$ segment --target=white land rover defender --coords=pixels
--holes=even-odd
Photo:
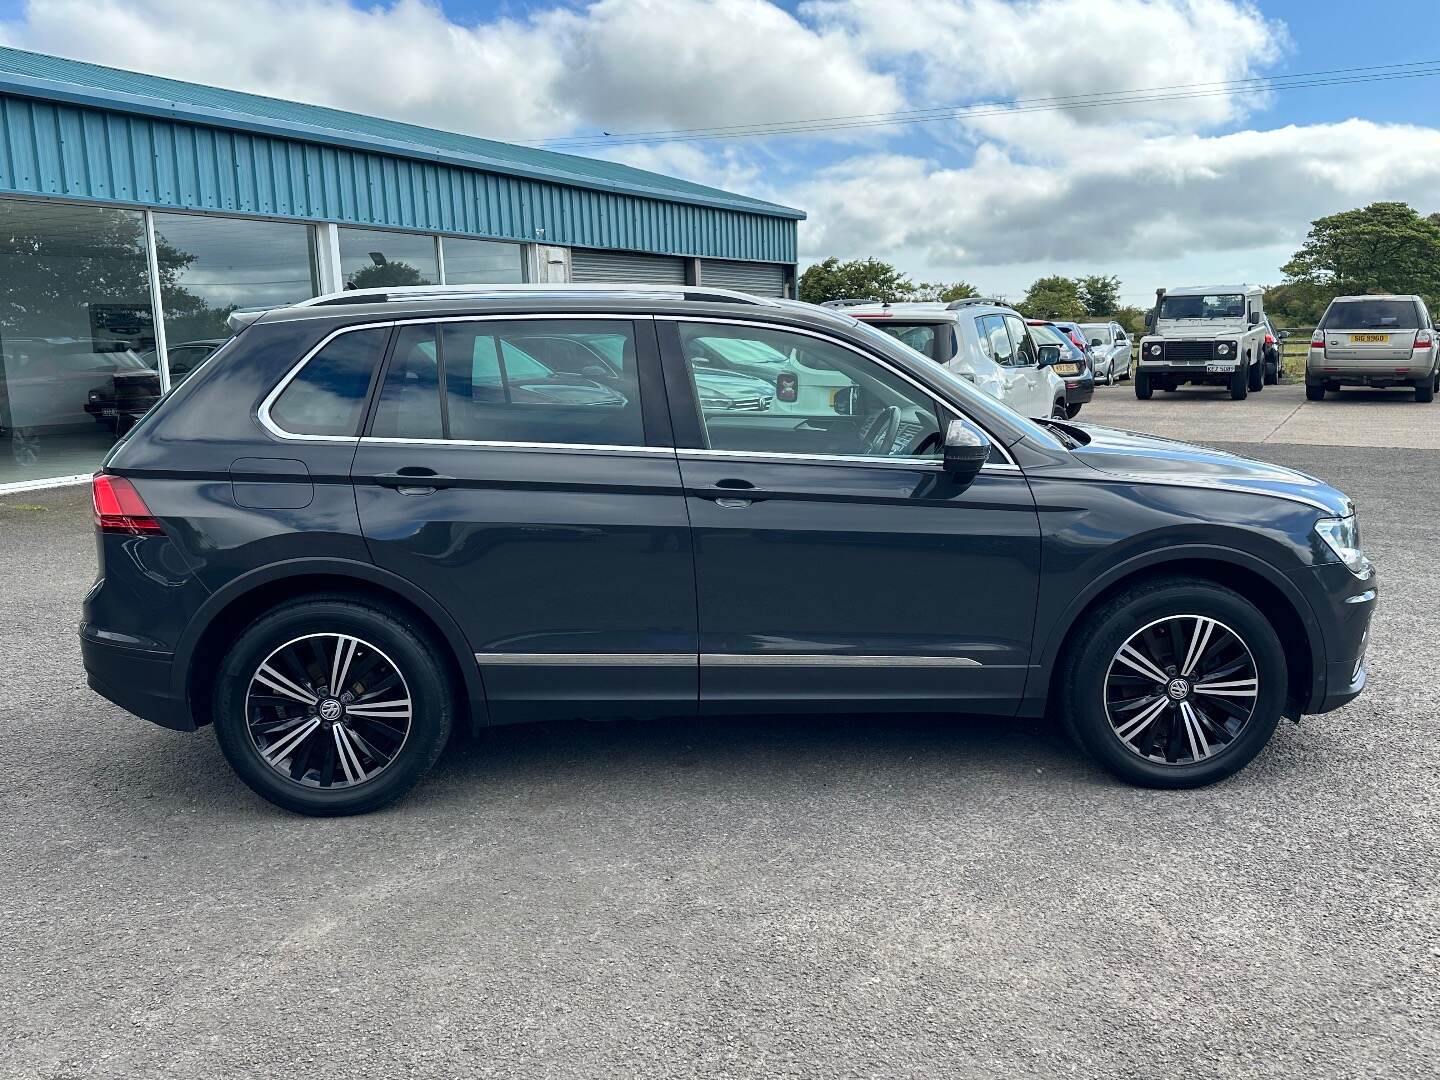
[[[1228,386],[1232,399],[1243,400],[1249,392],[1264,389],[1264,347],[1265,335],[1262,288],[1254,285],[1225,285],[1157,290],[1157,307],[1144,317],[1149,333],[1142,339],[1133,384],[1138,399],[1150,399],[1155,388],[1170,392],[1183,384]]]

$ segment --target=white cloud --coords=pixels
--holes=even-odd
[[[1379,199],[1403,199],[1432,210],[1440,184],[1440,130],[1351,120],[1342,123],[1239,132],[1220,136],[1179,135],[1136,140],[1125,155],[1084,155],[1043,166],[1020,161],[1000,147],[985,144],[967,167],[949,167],[912,156],[879,155],[851,158],[785,194],[811,213],[801,235],[805,257],[873,255],[898,260],[919,274],[987,281],[987,274],[1018,287],[1007,267],[1049,265],[1053,272],[1081,266],[1105,272],[1122,262],[1170,265],[1184,278],[1197,257],[1214,266],[1219,255],[1243,266],[1261,249],[1268,260],[1295,250],[1315,217]],[[1279,277],[1272,262],[1267,277]]]
[[[809,0],[801,9],[825,28],[849,34],[871,60],[918,64],[924,95],[933,103],[990,98],[1050,98],[1110,91],[1125,91],[1248,78],[1271,66],[1289,46],[1284,24],[1266,20],[1252,4],[1243,0],[1029,0],[1013,4],[995,0]],[[1142,102],[1116,107],[1077,109],[1064,115],[1079,126],[1140,122],[1166,129],[1187,129],[1236,119],[1248,105],[1243,97],[1194,97],[1184,100]]]
[[[5,44],[141,71],[502,139],[534,139],[566,134],[588,124],[616,130],[710,126],[900,106],[896,80],[866,68],[838,30],[820,34],[764,0],[603,0],[581,8],[561,7],[469,25],[453,22],[434,4],[411,0],[361,9],[339,0],[31,0],[23,20],[0,26]]]

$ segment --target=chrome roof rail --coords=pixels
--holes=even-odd
[[[1003,306],[1009,306],[994,298],[982,297],[978,296],[958,299],[946,305],[946,310],[955,310],[972,305]]]
[[[390,302],[462,300],[491,297],[504,299],[519,296],[561,295],[606,297],[629,296],[651,299],[674,299],[701,302],[736,303],[758,306],[776,306],[770,299],[732,290],[695,286],[639,284],[542,284],[521,284],[431,285],[382,287],[350,290],[322,295],[299,302],[293,307],[307,307]]]

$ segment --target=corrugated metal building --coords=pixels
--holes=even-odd
[[[125,389],[148,378],[165,387],[224,333],[224,319],[234,308],[287,302],[351,286],[539,281],[701,283],[773,295],[794,295],[797,210],[622,165],[439,131],[404,123],[0,48],[0,491],[87,475],[124,424]]]

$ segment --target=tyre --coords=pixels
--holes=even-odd
[[[1247,369],[1237,367],[1229,382],[1229,390],[1232,400],[1243,400],[1248,396],[1250,376]]]
[[[1423,403],[1433,402],[1436,389],[1434,377],[1427,377],[1424,381],[1415,386],[1415,401]]]
[[[1130,782],[1148,787],[1181,788],[1202,786],[1230,776],[1247,765],[1266,744],[1277,726],[1286,697],[1288,674],[1284,651],[1275,629],[1258,609],[1232,590],[1202,579],[1175,578],[1153,581],[1125,591],[1090,613],[1074,635],[1075,649],[1061,674],[1062,716],[1073,739],[1110,772]]]
[[[1248,388],[1250,392],[1261,392],[1265,384],[1265,370],[1263,361],[1257,363],[1253,363],[1248,366]]]
[[[361,813],[382,807],[406,793],[436,761],[450,733],[455,708],[451,685],[436,645],[403,613],[341,597],[317,597],[285,604],[252,623],[237,639],[220,665],[214,699],[215,731],[223,753],[242,781],[267,800],[295,812],[322,816]]]
[[[1067,406],[1063,398],[1059,398],[1054,401],[1050,415],[1052,419],[1061,420],[1068,420],[1068,415]]]
[[[1143,372],[1135,373],[1134,380],[1134,389],[1136,398],[1140,400],[1148,400],[1152,398],[1153,394],[1151,383],[1151,379],[1148,373]]]
[[[1104,385],[1109,386],[1115,385],[1117,380],[1115,374],[1113,360],[1110,368],[1107,370],[1104,382]]]
[[[1083,406],[1083,402],[1072,405],[1067,405],[1066,408],[1065,418],[1073,420],[1080,412]]]
[[[1278,357],[1266,361],[1264,368],[1264,380],[1266,385],[1277,385],[1279,381],[1279,374],[1280,366]]]
[[[1305,391],[1307,400],[1314,401],[1320,401],[1324,399],[1327,390],[1323,384],[1306,382],[1305,387]]]

